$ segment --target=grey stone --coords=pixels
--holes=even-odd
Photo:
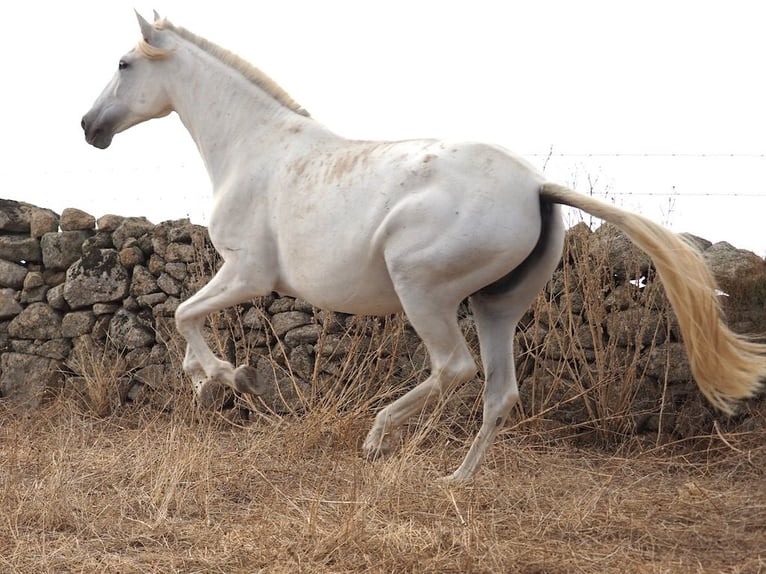
[[[132,269],[138,265],[143,264],[144,260],[144,254],[138,246],[130,246],[122,249],[119,253],[120,263],[127,269]]]
[[[120,265],[118,253],[114,250],[104,249],[89,252],[68,269],[64,292],[64,297],[72,309],[76,309],[92,305],[96,303],[107,303],[121,300],[128,294],[129,282],[127,270]]]
[[[97,219],[97,228],[101,231],[108,232],[112,232],[116,230],[124,221],[125,217],[112,214],[107,214]]]
[[[91,230],[95,228],[95,217],[79,209],[73,208],[65,208],[62,212],[60,218],[60,227],[62,231],[70,231]]]
[[[130,288],[130,294],[135,297],[150,294],[158,291],[157,279],[149,272],[147,268],[142,265],[137,265],[133,270],[132,278]]]
[[[17,299],[19,295],[18,291],[8,288],[0,288],[0,320],[7,319],[15,317],[21,313],[23,309]]]
[[[33,287],[26,287],[26,284],[22,291],[20,300],[22,304],[26,305],[31,303],[47,301],[46,300],[47,293],[50,288],[49,286],[44,284]]]
[[[295,300],[290,297],[281,297],[274,300],[268,307],[268,311],[271,315],[275,315],[281,313],[289,312],[294,310],[294,304]]]
[[[37,209],[32,212],[30,220],[30,236],[36,239],[40,239],[44,234],[58,231],[59,227],[59,216],[50,210],[42,209]]]
[[[120,305],[115,303],[97,303],[92,306],[93,312],[96,316],[111,314],[116,312],[120,307]]]
[[[23,289],[34,289],[45,285],[45,280],[42,273],[38,271],[29,271],[26,276],[23,283]]]
[[[42,262],[42,254],[39,240],[31,237],[8,235],[2,235],[0,238],[0,259],[18,263],[23,262]]]
[[[112,239],[115,246],[118,250],[123,248],[128,238],[137,238],[150,232],[155,226],[144,217],[126,217],[112,235]]]
[[[164,272],[177,281],[181,281],[185,280],[188,274],[187,266],[185,263],[177,262],[172,262],[164,265]]]
[[[193,245],[180,243],[170,243],[165,250],[165,254],[164,256],[167,262],[179,262],[190,263],[194,261],[196,257],[196,252]]]
[[[155,341],[154,333],[150,323],[142,319],[137,315],[124,309],[120,309],[111,319],[109,327],[109,338],[118,349],[129,350],[152,345]]]
[[[263,325],[261,318],[261,311],[255,307],[251,307],[243,314],[241,320],[243,327],[253,330],[261,329]]]
[[[193,225],[187,221],[181,222],[176,226],[169,228],[167,234],[167,238],[170,243],[191,243],[192,235]]]
[[[82,256],[82,246],[86,239],[90,236],[90,232],[86,231],[64,231],[57,233],[46,233],[41,240],[42,256],[45,267],[51,270],[66,270],[76,261]]]
[[[275,334],[280,337],[284,335],[291,330],[311,323],[312,317],[306,313],[295,311],[291,311],[287,312],[279,313],[272,317],[271,323]]]
[[[64,285],[63,283],[48,290],[46,294],[46,299],[49,305],[54,309],[62,311],[68,309],[68,305],[64,297]]]
[[[156,253],[152,253],[148,260],[147,267],[151,273],[155,276],[159,276],[164,270],[166,266],[165,260],[161,256]]]
[[[168,295],[163,292],[156,292],[158,293],[153,293],[136,297],[137,306],[140,308],[148,308],[150,309],[157,305],[164,303],[168,299]]]
[[[20,290],[21,290],[28,270],[24,266],[11,262],[0,259],[0,289],[5,287]]]
[[[168,273],[162,273],[157,280],[157,286],[164,292],[169,295],[176,296],[180,295],[182,288],[180,282],[172,278]]]
[[[60,313],[45,303],[33,303],[26,308],[10,322],[8,332],[12,337],[22,339],[53,339],[62,337],[61,326],[62,317]]]
[[[153,388],[158,388],[164,384],[166,379],[166,366],[159,364],[150,364],[136,371],[134,377],[139,381]]]
[[[62,318],[61,329],[63,337],[72,338],[90,333],[96,321],[96,316],[94,312],[90,311],[77,311],[68,313]]]
[[[67,359],[71,350],[72,344],[69,338],[59,338],[41,342],[36,342],[31,354],[38,356],[52,359],[63,360]]]
[[[315,344],[319,339],[322,332],[322,326],[317,324],[309,324],[292,329],[285,334],[284,341],[289,347],[295,347],[308,344],[311,345]]]
[[[22,202],[4,199],[0,199],[0,231],[20,233],[26,233],[30,231],[30,221],[32,212],[36,209],[35,206]]]
[[[81,247],[81,252],[85,253],[90,250],[97,249],[110,249],[114,248],[112,240],[111,234],[99,231],[87,238],[83,243]]]
[[[0,395],[18,404],[33,408],[40,405],[51,392],[60,389],[63,383],[62,361],[25,354],[15,353],[4,353],[0,358]]]

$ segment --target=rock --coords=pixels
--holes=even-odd
[[[660,315],[643,308],[632,308],[622,311],[613,312],[607,315],[606,326],[609,337],[621,347],[644,347],[651,344],[654,340],[664,341],[666,332]]]
[[[18,290],[21,290],[28,270],[24,266],[11,262],[0,259],[0,288],[10,288]]]
[[[719,282],[722,281],[729,282],[745,275],[753,273],[762,274],[766,271],[766,264],[762,258],[747,250],[738,249],[726,242],[720,242],[712,245],[703,254],[706,261]]]
[[[596,261],[602,261],[614,276],[614,282],[620,284],[632,279],[638,279],[646,276],[652,265],[650,257],[634,244],[624,233],[614,226],[609,224],[603,224],[591,235],[589,251]]]
[[[81,247],[82,254],[94,249],[110,249],[114,248],[112,240],[111,234],[99,231],[87,238],[83,243]]]
[[[76,309],[99,303],[107,303],[121,300],[128,294],[129,282],[127,271],[120,265],[118,251],[106,249],[91,251],[67,270],[67,280],[64,287],[64,297],[72,309]]]
[[[119,250],[123,248],[128,238],[137,238],[148,233],[154,228],[154,224],[149,221],[144,217],[126,217],[112,235],[112,239],[115,247]]]
[[[179,220],[175,226],[169,228],[167,232],[167,238],[170,243],[192,243],[192,231],[194,226],[187,220]]]
[[[140,308],[144,308],[151,309],[155,306],[164,303],[168,299],[168,295],[163,292],[158,292],[145,295],[137,296],[136,299],[137,306]]]
[[[133,270],[133,274],[130,286],[130,294],[135,297],[157,292],[159,290],[157,280],[143,265],[137,265]]]
[[[665,381],[666,377],[669,383],[687,382],[693,380],[689,363],[685,348],[682,343],[674,342],[669,342],[651,348],[639,358],[639,364],[644,374],[653,377],[661,382]]]
[[[16,233],[28,233],[30,230],[30,224],[31,214],[36,208],[29,204],[12,200],[0,199],[0,231]]]
[[[30,220],[30,235],[32,238],[39,239],[47,233],[54,233],[58,231],[59,227],[59,216],[50,210],[42,209],[37,209],[32,212]]]
[[[290,297],[280,297],[272,302],[268,307],[268,311],[271,315],[275,315],[281,313],[289,312],[294,310],[294,304],[295,300]]]
[[[317,343],[322,332],[322,326],[317,324],[308,324],[289,330],[284,337],[284,342],[290,347],[296,347],[302,345],[312,345]]]
[[[76,261],[82,256],[82,246],[85,241],[91,234],[86,231],[63,231],[58,233],[46,233],[41,240],[42,255],[43,263],[48,270],[66,270]]]
[[[2,235],[0,238],[0,259],[18,263],[42,262],[42,255],[40,243],[37,239],[31,237],[8,235]]]
[[[62,337],[61,326],[62,317],[61,314],[45,303],[34,303],[30,305],[12,320],[8,327],[8,332],[11,337],[22,339],[53,339]]]
[[[23,284],[23,288],[20,300],[22,304],[26,304],[45,301],[47,292],[49,288],[45,281],[43,274],[38,271],[32,271],[27,273]]]
[[[144,255],[140,248],[136,246],[130,246],[132,247],[123,248],[119,253],[120,262],[122,266],[129,270],[138,265],[143,264],[144,260]]]
[[[109,327],[109,337],[113,344],[120,350],[130,350],[142,347],[146,347],[154,344],[155,338],[151,323],[142,319],[137,315],[124,309],[120,309],[112,318]]]
[[[165,293],[172,296],[180,296],[182,289],[180,282],[172,278],[168,273],[162,273],[157,280],[157,286]]]
[[[172,262],[164,265],[164,272],[174,279],[178,281],[184,281],[188,274],[187,266],[185,263],[177,262]]]
[[[97,303],[93,305],[93,313],[97,316],[114,314],[120,307],[120,304],[110,303]]]
[[[158,364],[151,364],[139,369],[138,369],[134,375],[135,379],[153,388],[157,388],[163,385],[166,379],[166,369],[164,365]]]
[[[68,305],[64,297],[64,284],[60,284],[48,290],[46,294],[46,299],[49,305],[53,308],[60,311],[68,309]]]
[[[244,328],[252,330],[257,330],[262,328],[263,326],[261,318],[261,311],[254,307],[250,307],[242,316],[241,321]]]
[[[312,317],[306,313],[295,311],[291,311],[287,312],[284,312],[273,315],[271,322],[274,333],[279,337],[283,336],[289,331],[298,327],[310,324],[312,321]]]
[[[18,404],[33,408],[39,406],[49,393],[61,388],[63,382],[62,361],[25,354],[13,353],[4,353],[0,358],[0,395]]]
[[[158,277],[165,269],[166,265],[165,260],[161,256],[154,252],[149,258],[147,265],[147,267],[152,274],[153,275]]]
[[[62,231],[78,231],[95,229],[95,217],[81,210],[73,208],[65,208],[62,212],[60,218],[60,227]]]
[[[284,413],[293,411],[302,405],[302,398],[307,397],[310,391],[310,386],[298,376],[291,376],[267,357],[259,357],[256,366],[256,376],[258,385],[267,390],[259,397],[268,408],[278,413]]]
[[[189,244],[175,243],[170,243],[165,250],[165,254],[164,256],[167,262],[177,262],[190,263],[194,261],[196,257],[196,254],[194,246]]]
[[[110,233],[116,230],[124,221],[126,217],[111,214],[107,214],[100,217],[97,221],[97,228],[101,231]]]
[[[2,288],[0,291],[0,320],[13,318],[20,314],[23,309],[18,302],[17,298],[19,295],[18,291],[8,288]]]
[[[66,338],[59,338],[40,342],[36,342],[32,348],[30,354],[42,357],[59,360],[64,360],[68,358],[72,348],[71,340]]]
[[[69,338],[73,338],[90,333],[96,321],[96,315],[91,311],[77,311],[68,313],[62,318],[61,329],[63,337]]]

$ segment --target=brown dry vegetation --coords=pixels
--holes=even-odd
[[[0,572],[513,572],[536,573],[605,572],[766,572],[766,433],[718,434],[659,447],[634,436],[616,448],[604,450],[570,438],[553,438],[522,424],[509,429],[495,445],[479,477],[465,485],[446,485],[437,480],[458,465],[476,423],[454,420],[445,411],[436,425],[412,426],[400,454],[370,464],[360,456],[360,444],[372,417],[366,406],[347,396],[338,403],[319,401],[300,416],[280,417],[264,414],[251,421],[196,412],[188,392],[178,383],[164,404],[125,405],[102,417],[81,398],[62,396],[41,412],[22,414],[0,404]]]
[[[745,426],[716,424],[700,436],[662,434],[663,418],[654,431],[639,433],[640,421],[656,407],[648,400],[637,351],[625,352],[597,332],[586,347],[569,294],[556,299],[556,281],[534,305],[520,348],[519,372],[525,377],[524,403],[493,447],[479,476],[465,485],[447,484],[438,480],[456,468],[479,426],[478,384],[468,384],[451,401],[409,425],[399,453],[371,463],[361,457],[361,444],[376,408],[423,378],[423,353],[413,353],[403,361],[390,351],[412,335],[401,318],[356,322],[348,329],[350,356],[329,378],[317,364],[309,392],[297,391],[299,407],[279,416],[262,403],[240,399],[224,412],[199,412],[181,375],[126,402],[123,381],[126,364],[106,349],[89,347],[69,365],[80,381],[37,412],[24,412],[0,401],[0,572],[223,573],[322,573],[326,572],[437,573],[766,573],[766,432],[761,415]],[[579,284],[583,293],[577,305],[587,317],[603,313],[608,266],[569,249],[579,274],[565,273],[558,282]],[[211,317],[211,341],[222,354],[226,329],[236,329],[236,312]],[[549,415],[568,406],[579,405],[577,424],[565,424]],[[639,315],[630,336],[667,329]],[[289,357],[274,357],[275,373],[292,374]],[[166,342],[178,365],[182,348],[176,335]],[[593,353],[599,367],[590,371],[575,368]],[[649,353],[656,347],[654,334],[639,346]],[[237,362],[252,360],[245,348]],[[654,400],[665,404],[662,388]]]

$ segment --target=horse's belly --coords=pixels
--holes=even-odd
[[[380,315],[395,313],[401,311],[401,306],[388,273],[382,261],[378,265],[361,262],[346,265],[328,262],[332,254],[326,253],[324,257],[317,257],[312,260],[304,259],[302,266],[293,266],[291,272],[283,273],[277,289],[280,293],[302,298],[318,308],[353,314]]]

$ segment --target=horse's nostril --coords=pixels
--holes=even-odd
[[[87,124],[85,119],[84,117],[81,121],[81,126],[84,132],[87,134]]]

